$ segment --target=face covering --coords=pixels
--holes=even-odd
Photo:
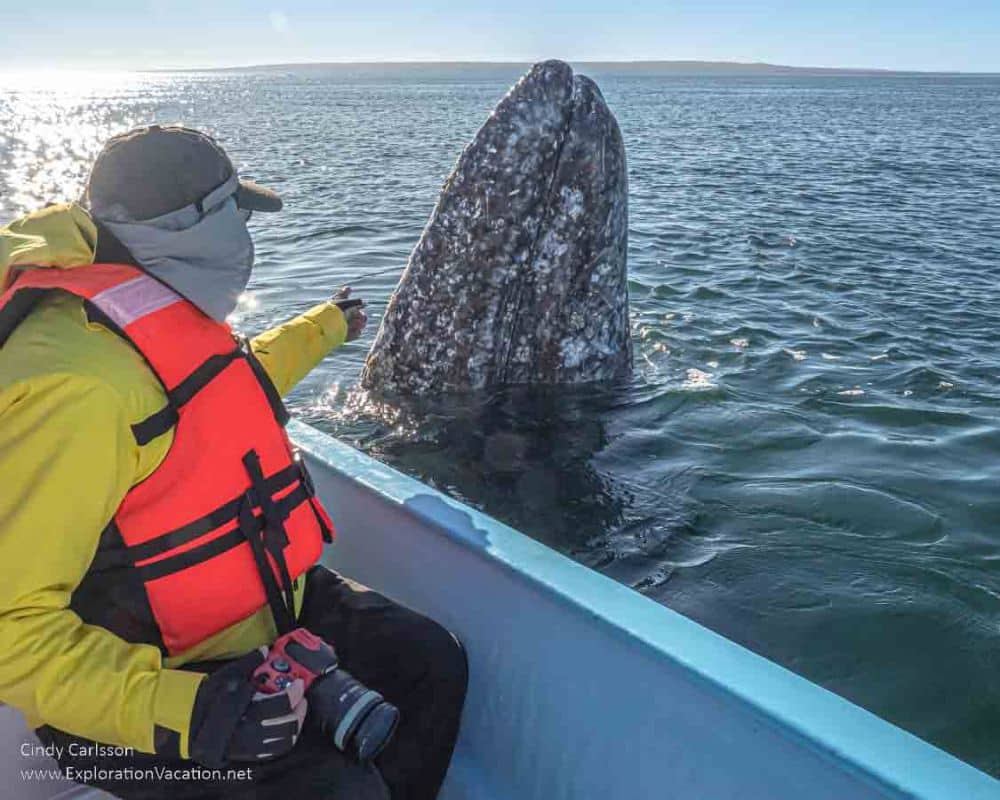
[[[221,322],[235,309],[239,296],[246,288],[253,264],[254,247],[245,223],[245,215],[236,205],[235,193],[238,187],[238,178],[234,175],[199,202],[148,220],[137,221],[128,219],[121,209],[113,207],[93,214],[128,250],[142,268],[180,294],[214,319]]]

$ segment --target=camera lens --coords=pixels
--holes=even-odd
[[[394,732],[399,719],[398,708],[384,700],[374,705],[358,726],[353,737],[358,760],[362,763],[367,763],[376,757],[388,743]]]
[[[335,745],[342,751],[353,755],[363,763],[370,761],[385,747],[392,735],[398,722],[399,713],[395,706],[385,701],[381,694],[363,685],[344,670],[336,669],[315,684],[310,696],[311,711],[319,716],[323,730],[332,737]]]

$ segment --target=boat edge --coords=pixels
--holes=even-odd
[[[578,563],[510,527],[374,459],[303,422],[294,419],[288,429],[297,446],[308,455],[348,479],[413,514],[465,548],[474,549],[529,582],[620,631],[631,640],[682,667],[692,675],[750,706],[763,723],[781,730],[852,771],[904,795],[931,800],[949,800],[957,796],[974,800],[1000,797],[1000,781],[897,726],[625,586]]]

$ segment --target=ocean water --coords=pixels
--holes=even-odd
[[[518,527],[534,537],[887,718],[995,775],[1000,775],[1000,354],[1000,113],[1000,79],[941,77],[745,77],[595,74],[620,122],[628,152],[631,191],[630,290],[637,365],[633,379],[617,385],[424,398],[404,409],[381,406],[355,390],[361,363],[397,276],[378,272],[402,268],[461,149],[517,74],[514,68],[366,69],[343,67],[246,72],[0,77],[0,219],[76,194],[103,139],[135,124],[179,121],[215,132],[243,172],[281,190],[287,212],[252,219],[259,266],[235,322],[252,333],[303,310],[348,282],[367,300],[374,322],[365,338],[330,356],[291,396],[297,415],[395,466]]]

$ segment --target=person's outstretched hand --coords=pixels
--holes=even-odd
[[[361,304],[350,307],[344,311],[345,318],[347,323],[347,332],[346,341],[351,341],[360,337],[364,330],[367,324],[368,318],[363,306],[363,300]],[[333,297],[333,302],[350,299],[351,289],[348,285],[339,290]]]

